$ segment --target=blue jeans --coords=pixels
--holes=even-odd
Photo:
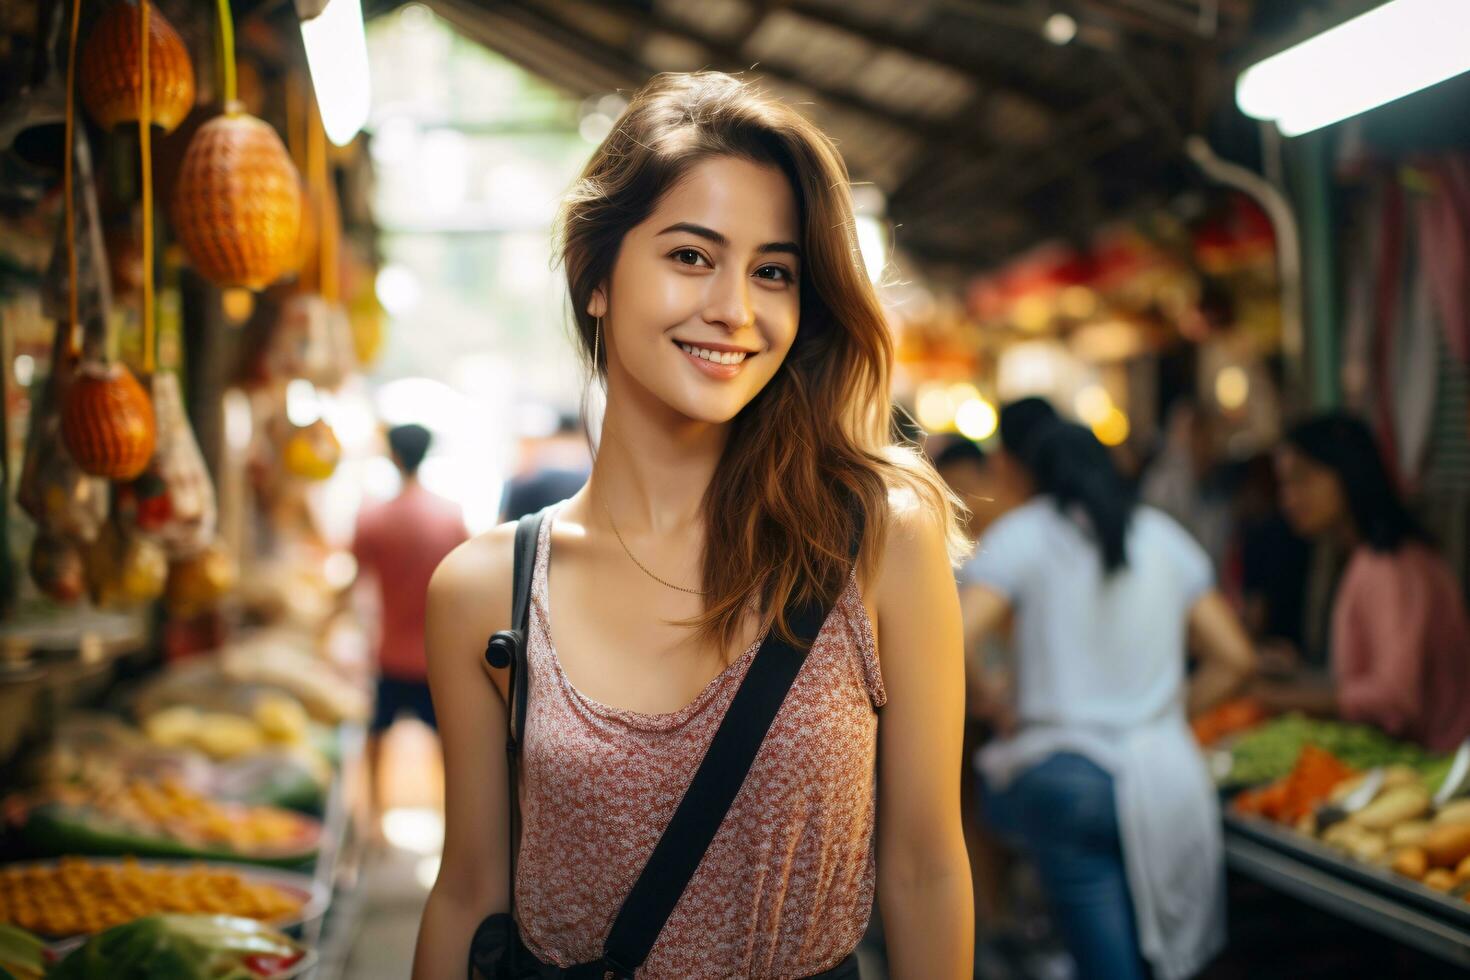
[[[1001,835],[1019,844],[1036,866],[1060,933],[1077,963],[1080,980],[1146,980],[1150,975],[1140,951],[1131,895],[1127,884],[1111,775],[1082,755],[1059,752],[1022,774],[1002,792],[990,792],[981,780],[980,793],[985,817]]]

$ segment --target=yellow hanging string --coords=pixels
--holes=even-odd
[[[65,242],[68,276],[68,318],[66,352],[74,359],[79,352],[78,341],[79,314],[78,309],[78,263],[75,238],[74,181],[75,79],[81,0],[74,0],[72,5],[67,65],[63,179],[64,189]]]
[[[151,89],[149,55],[149,0],[139,0],[140,46],[140,93],[139,132],[141,157],[142,211],[142,256],[143,272],[142,295],[142,352],[144,373],[150,375],[154,372],[156,350],[154,312],[154,250],[151,140],[150,122],[151,112]]]
[[[286,117],[286,141],[288,152],[294,165],[300,170],[305,170],[303,155],[304,135],[302,98],[303,94],[300,78],[293,70],[286,77],[285,113]]]
[[[223,95],[223,100],[226,110],[237,100],[236,65],[232,15],[229,0],[218,0],[217,6]]]
[[[309,101],[309,127],[307,144],[308,178],[316,196],[319,225],[319,293],[329,304],[337,301],[337,229],[331,204],[335,200],[327,162],[326,139],[319,111],[314,98]]]

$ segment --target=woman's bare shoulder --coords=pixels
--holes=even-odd
[[[456,632],[462,630],[471,631],[478,637],[509,627],[516,523],[510,522],[476,535],[463,543],[442,560],[431,578],[428,590],[428,610],[430,619],[449,626]]]
[[[913,489],[898,487],[890,490],[883,515],[884,528],[881,551],[875,558],[873,590],[875,602],[880,608],[888,603],[883,600],[908,601],[917,584],[951,576],[943,515],[936,513]]]

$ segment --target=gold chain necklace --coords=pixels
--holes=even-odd
[[[669,582],[655,574],[636,557],[629,548],[619,532],[608,505],[604,501],[604,509],[616,537],[625,552],[638,568],[655,581],[669,588],[690,594],[702,596],[707,595],[704,591],[688,588]]]

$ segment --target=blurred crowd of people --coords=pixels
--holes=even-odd
[[[1227,469],[1216,462],[1205,415],[1190,405],[1172,413],[1164,447],[1140,475],[1126,476],[1090,430],[1063,420],[1045,400],[1029,397],[1002,407],[995,452],[955,436],[929,447],[939,471],[969,509],[976,554],[958,573],[965,620],[971,755],[972,858],[981,935],[1007,923],[1009,854],[1024,855],[1041,885],[1053,923],[1083,977],[1186,977],[1198,971],[1224,944],[1224,872],[1218,797],[1187,720],[1231,698],[1250,695],[1271,711],[1298,711],[1362,722],[1437,750],[1451,749],[1470,734],[1470,624],[1462,586],[1394,487],[1369,427],[1346,412],[1320,415],[1296,424],[1273,451]],[[1321,624],[1308,594],[1316,552],[1333,556]]]

